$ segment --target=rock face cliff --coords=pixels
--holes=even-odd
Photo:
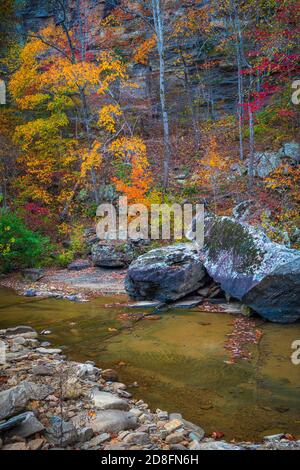
[[[220,54],[215,54],[209,58],[218,64],[210,71],[205,79],[205,85],[200,81],[196,71],[193,67],[189,67],[190,92],[199,119],[215,118],[225,113],[235,112],[236,106],[237,74],[235,64]],[[166,73],[168,109],[172,120],[180,126],[184,125],[189,113],[187,90],[184,82],[182,69],[177,68],[174,50],[175,46],[168,38],[166,54]],[[141,106],[142,99],[151,104],[152,120],[160,120],[159,90],[158,85],[158,62],[156,52],[150,55],[147,65],[137,64],[131,65],[130,72],[133,79],[140,86],[135,91],[137,106]],[[59,22],[62,16],[62,11],[54,8],[51,0],[32,0],[16,1],[16,13],[19,23],[18,29],[24,39],[28,31],[36,31],[45,26],[50,19]],[[109,14],[118,0],[88,0],[90,5],[96,4],[97,13],[104,18]],[[199,44],[192,39],[186,41],[188,53],[193,58],[193,62],[201,64],[205,60],[199,51]],[[127,27],[123,28],[124,38],[131,43],[142,31],[138,30],[135,22],[128,21]],[[71,20],[75,17],[75,1],[72,8],[68,6]],[[219,31],[221,35],[225,25],[220,25]],[[204,0],[203,5],[210,3]]]

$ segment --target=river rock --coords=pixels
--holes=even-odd
[[[29,326],[16,326],[18,327],[7,328],[5,332],[6,336],[21,335],[28,333],[36,333],[37,336],[37,334],[33,328]]]
[[[149,436],[146,432],[135,432],[127,434],[123,440],[126,444],[137,445],[146,445],[150,443],[151,442]]]
[[[92,260],[94,265],[98,267],[120,268],[128,266],[133,260],[135,256],[135,251],[131,245],[126,243],[122,245],[109,245],[100,243],[92,246]]]
[[[288,323],[293,322],[300,318],[300,252],[272,242],[263,232],[251,226],[227,217],[206,218],[205,233],[205,241],[203,250],[204,264],[210,276],[221,285],[222,289],[233,297],[238,299],[268,320],[280,323]]]
[[[0,423],[0,432],[5,432],[17,426],[23,422],[26,418],[27,417],[27,413],[22,413],[22,414],[15,416],[9,419],[5,422],[4,423]]]
[[[41,365],[34,366],[31,371],[33,375],[42,376],[50,376],[54,375],[54,368],[50,366],[41,364]]]
[[[199,440],[199,441],[203,439],[205,435],[205,432],[202,427],[199,426],[191,422],[184,419],[180,413],[171,413],[168,417],[172,420],[177,420],[181,422],[184,429],[190,432],[190,438],[193,439]]]
[[[28,442],[29,449],[32,451],[36,451],[41,449],[45,441],[43,438],[38,438],[33,440],[32,440]]]
[[[91,264],[89,260],[79,259],[70,263],[67,267],[68,270],[72,271],[76,271],[85,270],[91,267]]]
[[[53,349],[40,347],[36,349],[36,352],[40,354],[45,354],[52,355],[61,354],[62,352],[62,350],[60,349]]]
[[[91,427],[82,427],[78,429],[77,428],[78,439],[80,442],[84,442],[89,441],[92,439],[94,433]]]
[[[101,376],[104,380],[113,382],[117,382],[118,380],[118,375],[116,371],[112,369],[106,369],[101,372]]]
[[[139,300],[150,299],[165,302],[176,300],[193,292],[203,286],[207,278],[206,271],[193,244],[181,244],[152,250],[138,258],[130,265],[125,283],[126,290],[130,296]]]
[[[137,419],[133,415],[128,412],[117,410],[106,410],[97,412],[95,417],[89,420],[89,425],[95,433],[106,433],[104,432],[113,433],[117,433],[123,430],[134,429],[138,426]]]
[[[176,432],[169,434],[166,438],[166,442],[170,444],[177,444],[181,442],[185,439],[185,436],[183,432]]]
[[[224,441],[215,441],[198,443],[197,441],[193,441],[191,445],[190,444],[189,449],[194,450],[209,450],[214,451],[219,450],[236,451],[243,450],[243,448],[237,445],[231,444]]]
[[[167,432],[171,434],[172,433],[178,429],[182,427],[182,423],[181,420],[177,419],[172,419],[164,424],[164,428]]]
[[[21,411],[23,411],[30,400],[41,400],[53,392],[53,387],[46,385],[40,385],[33,383],[24,381],[18,385],[2,392],[0,392],[0,420],[1,420],[14,415]]]
[[[56,416],[50,419],[51,427],[46,429],[46,435],[48,440],[53,444],[58,446],[65,447],[74,443],[78,440],[78,436],[77,431],[75,427],[72,422],[62,420],[60,417]]]
[[[22,274],[25,279],[26,280],[35,282],[39,280],[44,276],[44,272],[43,269],[33,268],[28,268],[23,270],[22,269]]]
[[[24,442],[14,442],[16,443],[8,444],[4,445],[2,448],[3,451],[24,451],[29,450],[26,443]]]
[[[6,433],[6,437],[17,436],[25,438],[42,431],[44,430],[44,426],[42,424],[35,416],[32,412],[28,412],[23,414],[24,418],[22,422]]]
[[[94,437],[90,440],[87,443],[86,447],[88,448],[92,448],[97,447],[103,443],[104,442],[110,439],[111,435],[107,433],[103,433],[96,436]]]
[[[95,407],[104,410],[111,409],[124,410],[128,410],[129,407],[127,402],[124,400],[113,394],[108,392],[104,392],[97,389],[93,389],[91,393],[91,399]]]

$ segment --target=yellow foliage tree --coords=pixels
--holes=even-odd
[[[229,162],[225,157],[219,153],[217,141],[215,136],[212,136],[209,141],[207,154],[201,159],[200,163],[200,167],[197,174],[198,178],[198,182],[200,185],[213,193],[214,207],[215,213],[217,213],[217,195],[218,189],[220,185],[220,180],[228,167]]]

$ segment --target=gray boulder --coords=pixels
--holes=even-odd
[[[207,275],[202,262],[200,260],[198,252],[194,245],[190,243],[188,244],[180,244],[152,250],[138,258],[130,265],[125,283],[125,287],[128,294],[132,297],[139,300],[150,299],[165,302],[173,301],[185,296],[195,291],[204,285],[207,279]]]
[[[39,280],[44,276],[44,272],[43,269],[33,268],[28,268],[23,270],[22,269],[22,274],[25,279],[26,280],[35,282]]]
[[[119,245],[96,244],[92,246],[92,260],[94,265],[98,267],[120,268],[128,266],[133,260],[135,256],[135,252],[132,246],[127,244]]]
[[[210,276],[219,283],[224,291],[236,298],[270,321],[281,323],[289,323],[300,319],[300,252],[272,242],[263,232],[249,225],[241,223],[228,217],[207,218],[205,224],[205,239],[203,251],[204,264]]]
[[[0,420],[7,418],[16,414],[24,410],[27,404],[31,400],[41,400],[53,392],[53,388],[47,385],[40,385],[33,383],[24,381],[18,385],[7,390],[0,392]]]
[[[16,327],[7,328],[6,330],[5,333],[6,336],[21,335],[29,333],[36,333],[34,329],[32,327],[28,326],[18,326]]]
[[[288,142],[283,145],[283,152],[285,156],[290,158],[296,162],[300,162],[300,144],[296,142]]]
[[[89,425],[95,433],[117,433],[124,430],[136,429],[138,425],[136,417],[129,412],[118,410],[106,410],[97,412],[96,416],[89,421]]]
[[[255,152],[255,159],[256,163],[255,172],[259,177],[264,178],[280,166],[282,162],[282,158],[285,156],[281,148],[281,150],[277,152]]]
[[[26,412],[21,415],[24,419],[19,423],[15,426],[14,426],[6,433],[6,437],[18,436],[21,437],[26,438],[32,435],[43,431],[44,427],[42,423],[38,420],[32,412]],[[12,422],[16,418],[11,418],[9,421]],[[6,422],[7,426],[10,423]]]
[[[95,407],[104,410],[109,409],[128,410],[129,407],[128,402],[111,393],[98,390],[98,389],[94,388],[91,392],[91,399]]]
[[[63,421],[59,416],[55,416],[51,418],[50,417],[51,427],[46,429],[46,435],[48,440],[53,444],[63,447],[73,444],[78,441],[79,437],[76,429],[73,423],[69,421]]]
[[[91,267],[89,260],[83,259],[77,259],[69,264],[67,268],[69,270],[74,271],[78,271],[87,269]]]

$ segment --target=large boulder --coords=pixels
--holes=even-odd
[[[207,279],[207,275],[202,262],[200,261],[198,252],[194,245],[190,243],[188,244],[180,244],[152,250],[138,258],[130,265],[125,283],[127,293],[132,297],[139,300],[147,299],[158,300],[162,302],[174,301],[191,293],[203,286]]]
[[[255,172],[259,177],[264,178],[268,176],[272,172],[280,166],[282,162],[282,158],[285,156],[281,149],[280,151],[276,152],[255,152],[255,159],[256,163]]]
[[[129,265],[133,260],[135,256],[135,252],[132,246],[125,243],[122,245],[103,244],[99,243],[92,246],[92,260],[94,265],[98,267],[117,268],[123,268]]]
[[[283,145],[283,151],[285,156],[290,158],[293,160],[297,163],[299,163],[300,161],[300,144],[296,142],[288,142]]]
[[[203,260],[208,273],[216,282],[220,283],[223,290],[232,296],[240,300],[265,318],[273,322],[286,323],[293,322],[300,318],[300,252],[272,242],[263,232],[249,225],[241,223],[228,217],[206,218],[205,225],[205,238],[203,250]]]

